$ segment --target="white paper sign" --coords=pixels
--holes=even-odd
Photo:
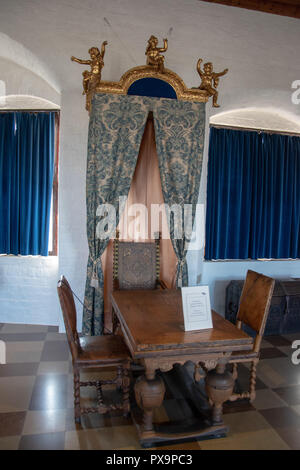
[[[184,327],[185,331],[205,329],[213,328],[211,311],[209,291],[209,286],[197,286],[193,287],[181,287],[184,318]]]

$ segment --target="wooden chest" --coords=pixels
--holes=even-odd
[[[265,335],[272,335],[296,333],[300,332],[300,280],[276,280],[268,318],[265,331]],[[226,297],[225,318],[235,323],[241,294],[244,282],[239,280],[232,280],[228,285],[226,289]],[[248,334],[252,333],[249,329],[245,330]]]

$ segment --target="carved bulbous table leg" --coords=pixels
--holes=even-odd
[[[140,376],[137,380],[134,388],[136,401],[138,405],[144,412],[143,419],[143,431],[153,431],[153,410],[161,405],[163,401],[165,392],[165,387],[163,382],[161,378],[154,375],[154,377],[149,379],[144,376]]]
[[[222,413],[223,411],[223,403],[229,399],[232,394],[234,385],[234,380],[231,373],[225,370],[227,361],[221,359],[215,369],[208,372],[206,378],[206,382],[205,387],[210,401],[213,405],[212,414],[212,425],[219,425],[223,423]]]

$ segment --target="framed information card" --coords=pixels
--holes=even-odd
[[[193,287],[181,287],[184,318],[184,327],[185,331],[205,329],[213,328],[211,311],[209,291],[209,286],[197,286]]]

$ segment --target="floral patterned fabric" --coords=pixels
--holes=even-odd
[[[119,196],[127,196],[135,168],[144,129],[148,114],[149,104],[146,98],[131,96],[124,96],[100,94],[96,94],[93,100],[89,128],[86,188],[87,216],[87,233],[89,249],[83,318],[83,333],[87,335],[99,335],[103,333],[103,274],[101,262],[101,257],[110,239],[98,239],[96,233],[97,225],[101,218],[97,214],[97,208],[102,204],[112,204],[116,210],[118,225],[119,213]],[[96,281],[94,288],[92,280]]]
[[[101,204],[112,204],[116,210],[116,225],[119,221],[119,197],[128,195],[137,160],[142,137],[149,111],[153,111],[155,126],[157,149],[164,198],[166,205],[178,204],[182,207],[186,204],[193,204],[192,213],[194,218],[200,183],[204,138],[205,116],[205,105],[201,103],[192,103],[168,99],[118,95],[95,94],[93,100],[89,128],[86,187],[87,215],[87,233],[89,249],[85,295],[85,306],[83,314],[83,333],[89,335],[99,335],[103,333],[103,273],[101,263],[101,257],[113,232],[105,240],[97,238],[97,226],[101,218],[96,211]],[[173,246],[178,259],[177,277],[179,284],[187,285],[187,268],[185,259],[188,245],[188,234],[184,234],[182,241],[174,239],[176,228],[171,217],[170,230]]]
[[[202,168],[205,126],[205,104],[171,100],[167,99],[161,99],[155,102],[154,119],[156,142],[164,201],[170,208],[175,204],[179,205],[183,213],[190,218],[190,225],[184,225],[184,216],[182,217],[183,235],[181,239],[176,239],[176,226],[171,212],[169,227],[171,239],[175,253],[178,259],[177,272],[177,286],[188,286],[188,277],[186,255],[190,238],[197,204]],[[187,204],[191,205],[185,208]]]

